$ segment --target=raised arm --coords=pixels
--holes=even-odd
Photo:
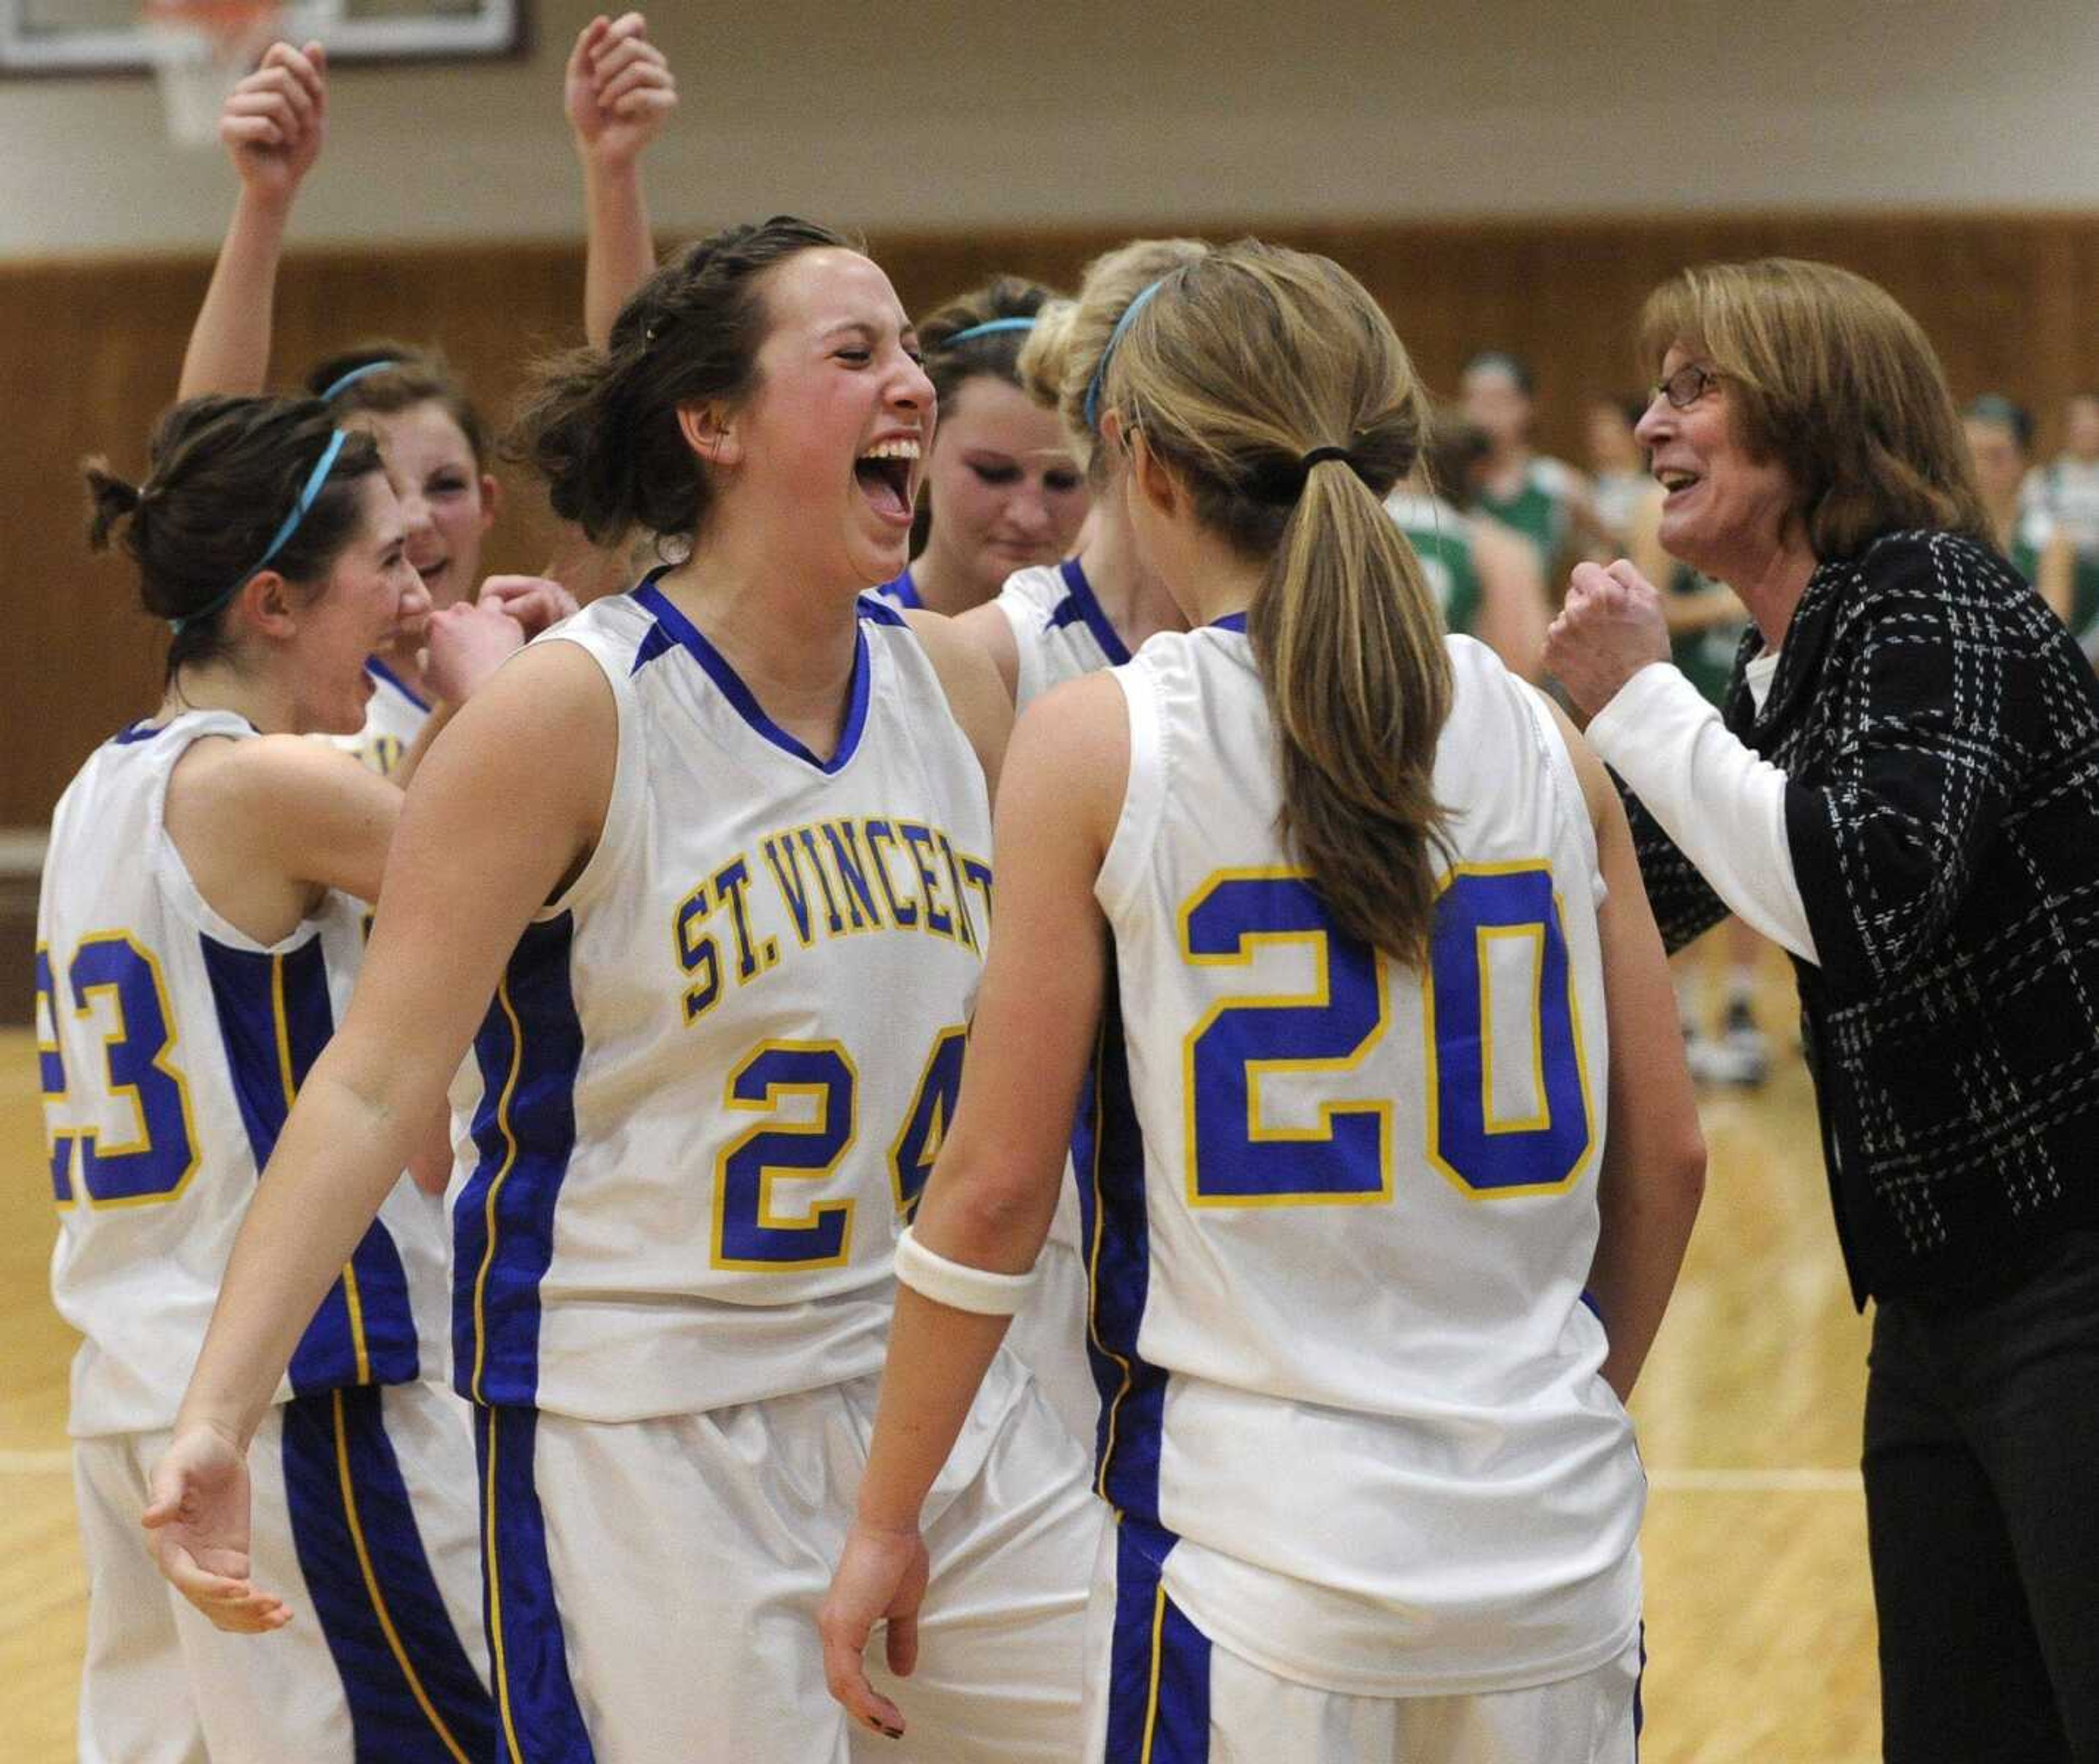
[[[1600,1231],[1588,1285],[1605,1323],[1609,1344],[1602,1373],[1622,1401],[1629,1397],[1660,1325],[1676,1280],[1703,1192],[1705,1153],[1661,942],[1642,887],[1640,867],[1624,809],[1602,764],[1561,715],[1560,727],[1579,776],[1597,839],[1600,869],[1608,891],[1599,913],[1610,1054],[1606,1137],[1599,1180]]]
[[[639,158],[677,104],[675,79],[661,51],[648,41],[644,15],[631,11],[614,21],[598,15],[579,33],[565,67],[563,103],[583,171],[587,238],[584,321],[587,340],[599,349],[608,345],[615,318],[627,299],[656,267],[653,235],[640,174]]]
[[[538,908],[579,869],[601,833],[617,753],[616,708],[596,664],[572,645],[554,642],[517,658],[464,708],[431,754],[401,815],[369,952],[344,1022],[302,1085],[240,1234],[169,1452],[154,1471],[146,1516],[164,1573],[223,1628],[274,1628],[289,1615],[273,1593],[249,1585],[245,1449],[308,1320],[399,1174],[473,1036],[517,939]]]
[[[912,1228],[912,1237],[941,1261],[994,1287],[1032,1268],[1052,1223],[1075,1106],[1095,1034],[1107,972],[1107,926],[1093,891],[1125,790],[1129,762],[1128,718],[1120,688],[1104,675],[1061,686],[1031,709],[1016,733],[997,816],[998,922],[972,1027],[961,1096]],[[1008,1317],[939,1302],[900,1282],[873,1441],[854,1524],[820,1620],[831,1693],[865,1726],[893,1735],[903,1730],[902,1714],[868,1682],[860,1654],[875,1621],[887,1617],[889,1665],[901,1675],[916,1662],[916,1614],[926,1579],[918,1515],[1007,1326]]]
[[[1802,961],[1818,961],[1817,943],[1785,832],[1789,777],[1744,741],[1670,660],[1661,594],[1623,559],[1605,570],[1588,563],[1576,566],[1565,603],[1548,636],[1547,662],[1575,702],[1592,711],[1586,739],[1624,781],[1639,860],[1652,907],[1668,947],[1673,951],[1732,910]]]
[[[235,209],[185,354],[177,396],[183,399],[209,393],[252,396],[264,391],[271,352],[275,285],[290,213],[302,182],[319,156],[325,134],[327,103],[325,51],[317,42],[299,48],[282,42],[271,46],[257,70],[243,78],[227,99],[219,125],[219,136],[231,157],[241,183]]]

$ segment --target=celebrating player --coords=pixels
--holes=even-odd
[[[473,1164],[455,1186],[455,1377],[477,1407],[490,1630],[504,1757],[844,1760],[850,1730],[824,1696],[812,1621],[860,1470],[893,1301],[891,1247],[952,1106],[988,921],[989,803],[1008,714],[989,665],[937,618],[914,625],[860,592],[901,570],[935,403],[904,316],[882,271],[829,231],[785,218],[703,240],[654,275],[620,315],[609,352],[586,350],[552,370],[523,431],[559,512],[596,538],[635,527],[684,541],[685,561],[588,609],[504,670],[454,724],[416,781],[358,998],[293,1111],[236,1256],[157,1489],[185,1518],[160,1533],[167,1569],[210,1612],[237,1613],[261,1595],[242,1571],[205,1566],[244,1547],[243,1449],[302,1316],[370,1214],[404,1135],[470,1050],[473,1076],[460,1112]],[[1023,1373],[997,1370],[935,1502],[923,1672],[937,1687],[919,1756],[1066,1759],[1076,1735],[1082,1581],[1101,1524],[1078,1451]],[[703,1623],[667,1619],[697,1599]]]
[[[860,1650],[885,1616],[891,1665],[909,1663],[925,1566],[920,1511],[1050,1225],[1069,1114],[1091,1057],[1088,1241],[1095,1348],[1116,1370],[1097,1483],[1120,1520],[1103,1542],[1089,1621],[1085,1757],[1454,1761],[1512,1757],[1630,1761],[1638,1666],[1641,1475],[1622,1404],[1654,1335],[1694,1213],[1704,1161],[1661,952],[1613,790],[1547,703],[1472,641],[1445,637],[1417,563],[1380,505],[1418,449],[1423,401],[1404,351],[1361,285],[1327,260],[1246,243],[1175,268],[1144,296],[1107,356],[1098,401],[1105,446],[1124,449],[1136,535],[1195,629],[1155,637],[1129,665],[1057,688],[1023,719],[999,807],[1001,920],[973,1038],[965,1093],[897,1267],[903,1284],[858,1514],[821,1620],[829,1685],[861,1718],[895,1727],[917,1712],[869,1683]]]
[[[83,1759],[458,1758],[494,1738],[480,1627],[468,1412],[442,1384],[444,1243],[441,1203],[398,1177],[407,1148],[373,1194],[377,1218],[345,1241],[290,1331],[287,1352],[253,1414],[255,1520],[244,1550],[258,1577],[313,1612],[266,1655],[214,1632],[155,1581],[136,1529],[235,1234],[292,1101],[342,1010],[363,951],[363,898],[376,898],[401,792],[344,756],[298,736],[358,728],[372,690],[364,658],[395,640],[433,644],[434,675],[463,693],[460,660],[515,647],[517,626],[493,606],[448,614],[432,632],[426,592],[407,562],[403,521],[370,437],[338,429],[318,402],[209,398],[179,405],[161,421],[143,485],[91,468],[98,545],[121,531],[148,610],[174,624],[164,704],[95,751],[58,805],[40,908],[36,983],[52,1183],[63,1216],[52,1278],[58,1308],[85,1336],[74,1365],[70,1428],[91,1588],[80,1731]],[[258,1595],[228,1608],[233,1627],[276,1627],[284,1608]]]

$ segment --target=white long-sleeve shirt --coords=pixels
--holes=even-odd
[[[1725,728],[1718,712],[1674,666],[1659,661],[1640,669],[1591,721],[1586,735],[1596,752],[1615,770],[1728,907],[1761,933],[1811,964],[1819,959],[1793,864],[1785,825],[1786,774],[1741,742]],[[1778,658],[1770,652],[1749,664],[1749,686],[1760,709]]]

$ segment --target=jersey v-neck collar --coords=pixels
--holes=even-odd
[[[1119,666],[1130,662],[1131,654],[1123,640],[1102,609],[1077,556],[1064,560],[1058,568],[1067,589],[1067,605],[1074,606],[1111,663]]]
[[[652,573],[631,594],[654,618],[665,641],[645,640],[636,658],[636,671],[674,644],[692,657],[746,723],[767,741],[825,776],[836,775],[854,756],[865,726],[870,696],[870,657],[865,632],[856,622],[852,683],[845,724],[837,750],[829,760],[820,759],[804,743],[773,722],[728,660],[656,585],[661,570]]]

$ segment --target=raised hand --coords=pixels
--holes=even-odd
[[[917,1616],[926,1588],[930,1565],[921,1533],[878,1531],[856,1522],[852,1528],[818,1619],[827,1687],[834,1698],[861,1725],[893,1739],[902,1735],[904,1719],[895,1704],[876,1691],[867,1675],[863,1652],[875,1621],[887,1618],[886,1656],[890,1670],[899,1677],[908,1677],[917,1664]]]
[[[142,1516],[157,1564],[164,1576],[219,1629],[238,1633],[262,1633],[284,1626],[292,1612],[279,1598],[256,1588],[250,1580],[250,1491],[244,1454],[233,1441],[208,1427],[180,1428],[150,1476],[148,1504]]]
[[[1590,562],[1575,566],[1565,602],[1548,630],[1545,654],[1547,666],[1586,713],[1594,716],[1644,666],[1670,657],[1668,631],[1658,593],[1632,563],[1621,559],[1606,568]]]
[[[456,603],[436,612],[430,621],[423,670],[425,684],[435,696],[454,706],[462,703],[526,640],[523,626],[497,600]]]
[[[614,20],[598,15],[580,33],[568,61],[564,80],[564,106],[580,156],[606,169],[631,166],[659,131],[677,103],[675,78],[662,51],[647,39],[645,18],[638,11],[629,11]]]
[[[257,68],[238,82],[223,107],[218,131],[244,185],[255,195],[288,204],[319,155],[324,139],[327,112],[326,55],[322,44],[310,41],[301,48],[283,42],[271,45]]]

